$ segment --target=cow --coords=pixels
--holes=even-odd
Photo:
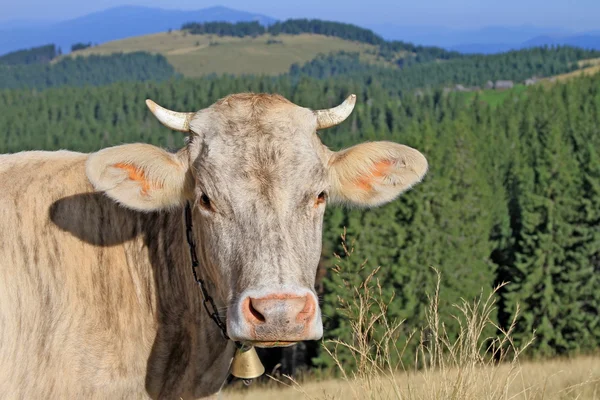
[[[227,378],[237,343],[262,347],[281,346],[321,338],[323,329],[317,296],[314,289],[315,275],[321,252],[323,216],[327,202],[370,208],[384,204],[422,180],[428,168],[427,160],[418,150],[392,142],[368,142],[335,152],[320,142],[318,131],[342,123],[352,112],[357,96],[352,95],[334,109],[314,110],[301,107],[276,94],[232,94],[197,112],[174,112],[147,100],[151,112],[165,127],[186,133],[185,147],[173,153],[148,144],[124,144],[90,153],[30,151],[0,156],[0,399],[191,399],[208,397],[219,392]],[[191,270],[193,257],[185,230],[197,246],[198,272],[225,328],[221,329],[204,307],[204,298]]]

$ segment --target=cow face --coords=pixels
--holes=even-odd
[[[189,133],[189,140],[185,148],[174,155],[150,145],[134,144],[106,149],[89,156],[86,172],[94,187],[126,206],[143,212],[177,207],[188,201],[194,204],[194,220],[203,274],[214,284],[215,294],[227,304],[227,332],[232,339],[260,346],[284,345],[302,340],[317,339],[322,336],[322,322],[313,284],[320,255],[324,208],[328,202],[341,202],[361,206],[375,206],[389,201],[421,180],[427,169],[427,162],[421,153],[409,147],[389,142],[376,142],[361,144],[339,152],[329,151],[319,139],[316,131],[339,123],[351,113],[355,99],[353,95],[335,109],[314,111],[297,106],[277,95],[238,94],[230,96],[197,113],[179,113],[167,110],[149,101],[149,107],[161,122],[171,128]]]

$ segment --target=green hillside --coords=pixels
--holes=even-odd
[[[125,54],[117,53],[103,56],[93,55],[86,57],[73,57],[63,58],[54,63],[48,64],[35,63],[22,65],[0,65],[0,88],[14,88],[43,89],[62,86],[99,86],[119,82],[129,82],[134,81],[138,82],[151,81],[157,82],[172,78],[177,76],[173,68],[161,54],[154,55],[142,52],[133,52]]]
[[[195,35],[182,31],[172,31],[114,41],[79,51],[73,52],[71,56],[96,54],[103,55],[119,52],[129,52],[142,51],[164,55],[177,72],[189,77],[201,76],[211,74],[260,74],[275,75],[287,72],[292,64],[308,62],[320,53],[328,53],[338,51],[359,52],[366,62],[377,62],[376,51],[378,46],[362,43],[349,41],[335,37],[310,34],[290,35],[284,34],[276,36],[264,35],[253,37],[238,37],[210,35]]]
[[[416,46],[410,43],[398,41],[388,42],[372,31],[355,25],[330,21],[301,19],[290,19],[272,25],[267,28],[255,22],[241,22],[233,24],[225,22],[189,23],[183,25],[182,30],[131,38],[109,42],[97,47],[76,51],[73,55],[104,54],[119,52],[141,51],[163,54],[180,74],[191,77],[213,74],[234,74],[275,75],[288,72],[292,64],[302,64],[311,60],[321,54],[329,54],[335,52],[357,52],[364,63],[395,67],[397,63],[409,64],[449,59],[462,57],[461,54],[430,46]]]
[[[75,88],[52,88],[39,93],[23,90],[0,91],[0,128],[4,133],[0,142],[0,152],[13,152],[30,149],[66,149],[92,151],[107,146],[137,141],[175,148],[183,145],[183,135],[166,130],[150,115],[143,102],[149,97],[172,109],[187,111],[201,108],[230,93],[249,91],[279,92],[304,107],[321,108],[336,105],[350,92],[358,95],[357,107],[347,122],[322,134],[323,141],[336,150],[366,140],[391,140],[413,146],[427,155],[431,168],[423,184],[387,206],[371,210],[332,208],[327,213],[324,235],[322,295],[327,337],[351,340],[346,316],[337,308],[338,299],[352,294],[347,285],[357,285],[372,268],[380,265],[384,299],[394,298],[387,311],[389,319],[404,319],[403,332],[407,334],[421,324],[436,277],[429,267],[438,267],[444,275],[440,305],[443,317],[460,298],[472,299],[482,291],[487,294],[498,282],[512,282],[501,291],[495,322],[506,328],[517,312],[517,303],[522,309],[513,334],[518,344],[527,340],[535,328],[537,338],[526,354],[533,356],[569,355],[590,352],[600,347],[600,330],[596,321],[600,305],[599,278],[600,175],[599,140],[600,75],[581,78],[547,88],[541,85],[523,89],[523,94],[490,107],[485,101],[467,103],[459,96],[444,96],[439,90],[419,96],[398,96],[399,87],[384,87],[376,80],[355,80],[342,75],[321,79],[305,77],[295,82],[288,77],[217,77],[173,80],[162,83],[122,83],[99,87]],[[338,237],[345,227],[355,250],[351,257],[333,258],[332,253],[344,254]],[[317,352],[309,366],[332,367],[326,352]],[[457,334],[456,320],[443,320],[450,336]],[[410,364],[416,348],[408,346],[404,363]],[[341,274],[331,268],[334,263],[341,265]],[[401,349],[406,334],[398,338]],[[353,364],[350,357],[346,366],[350,370]],[[366,258],[368,267],[361,268]]]

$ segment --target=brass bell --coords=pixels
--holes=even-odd
[[[237,349],[233,359],[231,372],[234,377],[247,380],[256,378],[262,375],[266,371],[260,360],[254,347],[252,346],[246,347],[244,346]]]

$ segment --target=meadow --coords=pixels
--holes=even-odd
[[[254,37],[232,37],[213,35],[193,35],[181,30],[135,37],[110,42],[74,52],[69,56],[104,55],[120,52],[128,52],[145,51],[164,55],[176,71],[187,77],[197,77],[213,73],[222,74],[238,74],[275,75],[288,72],[291,65],[295,63],[303,64],[315,58],[318,54],[338,51],[357,52],[361,54],[365,61],[375,62],[376,58],[373,54],[377,47],[369,44],[350,41],[335,37],[311,34],[289,35],[282,34],[277,36],[265,35]]]
[[[355,291],[351,302],[341,302],[340,307],[356,317],[351,322],[354,337],[351,343],[336,339],[328,340],[335,345],[333,352],[324,345],[324,349],[335,360],[340,374],[337,379],[307,377],[299,381],[287,375],[280,374],[275,370],[268,374],[270,380],[258,382],[258,387],[249,388],[239,385],[224,391],[223,398],[237,400],[308,399],[378,399],[435,400],[439,399],[492,400],[539,400],[568,399],[591,400],[600,398],[600,355],[595,355],[533,360],[527,353],[527,348],[536,341],[534,331],[526,343],[517,346],[512,335],[520,315],[516,315],[508,329],[501,328],[492,320],[496,310],[496,293],[504,284],[499,286],[487,296],[481,295],[472,301],[463,300],[455,305],[451,317],[460,322],[460,329],[457,335],[448,334],[439,312],[441,275],[437,270],[437,285],[434,293],[429,297],[430,305],[422,328],[411,334],[408,340],[419,342],[413,366],[405,368],[400,360],[405,348],[398,347],[399,329],[404,321],[389,321],[386,316],[388,304],[381,300],[382,284],[377,278],[376,268]],[[346,372],[343,360],[337,352],[338,347],[349,350],[356,362],[357,368],[351,372]],[[484,332],[491,327],[496,333],[488,336]],[[376,334],[383,328],[383,335]]]
[[[469,371],[474,378],[470,381],[467,389],[459,396],[464,371],[457,370],[443,372],[421,373],[417,371],[396,374],[393,378],[393,384],[388,377],[379,378],[382,387],[370,392],[367,382],[358,380],[347,381],[341,380],[329,380],[296,384],[284,379],[281,383],[275,383],[245,390],[238,389],[226,391],[221,398],[235,400],[316,399],[420,399],[476,399],[555,400],[562,399],[594,400],[600,398],[600,357],[587,356],[570,359],[557,359],[534,362],[530,361],[520,362],[516,368],[511,365]],[[490,391],[490,387],[499,388],[499,390]],[[507,376],[511,377],[510,381],[505,380]]]

